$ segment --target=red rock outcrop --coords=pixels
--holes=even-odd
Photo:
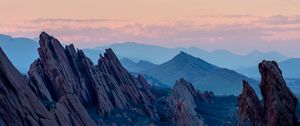
[[[24,76],[13,66],[4,53],[0,47],[0,49],[0,105],[0,125],[35,126],[57,126],[61,125],[70,126],[75,124],[80,125],[91,126],[96,125],[82,105],[78,103],[77,97],[73,97],[72,95],[63,97],[56,103],[51,104],[51,107],[44,105],[31,89],[28,85],[32,85],[28,78]]]
[[[259,65],[259,70],[261,74],[261,82],[260,86],[263,99],[263,106],[261,106],[259,101],[253,89],[244,81],[244,88],[242,93],[239,97],[238,105],[239,107],[239,126],[255,126],[259,125],[264,126],[264,125],[269,126],[297,126],[298,124],[297,119],[295,115],[295,110],[298,102],[295,96],[287,86],[285,81],[282,75],[282,71],[280,69],[278,65],[275,61],[262,61]]]
[[[261,82],[260,86],[262,95],[264,100],[264,105],[266,124],[268,126],[294,126],[298,125],[297,123],[297,119],[295,115],[295,110],[298,102],[296,97],[295,96],[287,86],[285,80],[283,79],[282,72],[275,61],[262,61],[259,65],[259,70],[261,74]]]
[[[191,83],[190,83],[183,79],[179,79],[181,80],[177,80],[174,86],[172,91],[172,95],[169,99],[168,101],[171,121],[173,125],[184,126],[206,126],[202,117],[195,109],[197,108],[197,102],[202,101],[208,102],[212,102],[213,94],[207,93],[202,93],[194,88]]]
[[[113,78],[115,78],[115,82],[112,86],[119,88],[120,91],[116,92],[112,90],[115,88],[108,88],[107,92],[114,93],[119,93],[116,95],[120,96],[124,96],[125,97],[121,99],[118,101],[123,101],[124,104],[116,104],[116,107],[129,108],[127,109],[132,108],[137,109],[137,111],[143,111],[148,115],[150,115],[152,119],[156,119],[158,118],[156,112],[155,106],[151,105],[154,99],[154,95],[151,93],[149,85],[144,79],[141,75],[137,78],[133,77],[121,64],[112,50],[113,49],[106,49],[103,57],[101,54],[101,57],[98,62],[97,69],[103,73],[109,75]],[[142,110],[141,108],[136,108],[135,105],[141,105],[143,106]],[[118,99],[118,97],[114,97],[114,99]]]
[[[238,96],[238,110],[239,118],[238,125],[241,126],[265,126],[264,115],[263,107],[262,106],[259,99],[254,90],[248,83],[247,81],[243,80],[243,89],[242,93]]]
[[[96,125],[94,120],[90,116],[87,110],[92,111],[97,107],[97,114],[102,116],[116,110],[129,111],[148,117],[154,120],[158,119],[156,108],[152,103],[155,98],[150,90],[150,86],[142,76],[135,77],[129,74],[127,70],[123,68],[116,56],[111,49],[107,49],[102,58],[102,55],[97,66],[94,65],[90,59],[86,57],[82,50],[76,50],[72,44],[65,47],[64,48],[58,40],[44,32],[40,33],[40,47],[38,50],[40,58],[32,64],[28,73],[29,78],[19,73],[10,62],[2,50],[0,52],[0,125],[50,125],[54,126],[58,125],[69,126],[67,125],[90,126]],[[129,115],[122,113],[127,117]],[[100,121],[100,125],[104,124]]]

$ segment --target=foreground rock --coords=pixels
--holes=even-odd
[[[123,125],[133,125],[137,122],[133,119],[138,116],[151,120],[146,123],[150,123],[158,119],[156,108],[152,104],[155,98],[151,92],[149,85],[142,76],[134,77],[123,68],[116,56],[111,49],[107,49],[103,56],[100,57],[99,64],[95,66],[90,59],[86,57],[83,51],[77,49],[72,45],[63,47],[57,39],[44,32],[40,34],[40,47],[38,50],[40,57],[32,64],[28,73],[29,79],[18,72],[10,62],[2,50],[0,50],[0,87],[1,91],[0,104],[0,124],[7,125],[59,125],[66,126],[70,125],[87,126],[91,126],[96,125],[95,121],[100,125],[110,125],[114,124]],[[126,120],[124,124],[118,124],[118,120],[114,120],[108,123],[102,118],[106,117],[118,117]],[[94,114],[97,116],[90,118]],[[131,115],[127,113],[135,113]]]
[[[11,63],[6,56],[0,48],[0,88],[1,92],[0,96],[0,125],[14,125],[23,126],[21,125],[30,126],[54,126],[63,125],[67,126],[76,125],[91,126],[96,125],[81,104],[78,104],[77,97],[69,96],[65,96],[56,103],[51,104],[54,107],[45,106],[29,87],[30,83],[27,77],[21,75]]]
[[[295,111],[297,104],[297,99],[287,86],[285,81],[283,78],[282,73],[278,65],[275,61],[262,61],[259,65],[259,70],[261,74],[261,82],[260,86],[261,90],[261,93],[263,97],[263,107],[261,107],[259,101],[252,88],[248,84],[244,82],[244,88],[242,93],[239,97],[239,125],[244,126],[252,125],[253,126],[259,125],[274,126],[297,126],[298,124],[297,119],[295,115]]]
[[[283,79],[282,72],[279,68],[277,63],[274,61],[262,61],[259,65],[259,70],[261,74],[261,91],[264,101],[265,114],[266,122],[267,126],[294,126],[298,125],[297,123],[297,119],[295,115],[295,110],[298,102],[296,97],[295,96],[287,86],[285,80]]]
[[[204,101],[207,102],[213,102],[212,97],[213,99],[213,94],[211,93],[202,93],[194,88],[191,83],[190,83],[183,79],[179,79],[181,80],[177,80],[174,86],[172,91],[172,95],[169,100],[169,109],[171,117],[171,121],[174,125],[183,126],[206,126],[202,117],[196,110],[198,106],[198,102]]]
[[[259,99],[255,93],[254,89],[249,85],[247,81],[243,80],[243,89],[242,94],[239,95],[238,100],[239,109],[238,107],[239,120],[238,125],[241,126],[264,126],[265,124],[264,117],[264,113],[263,108],[259,100]]]

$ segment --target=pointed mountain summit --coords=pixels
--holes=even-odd
[[[218,67],[203,60],[199,58],[194,57],[182,51],[173,58],[167,62],[147,70],[143,71],[143,73],[156,79],[167,85],[171,86],[176,80],[180,78],[184,78],[189,81],[193,83],[197,88],[201,87],[201,90],[209,90],[213,91],[216,95],[233,95],[231,94],[237,95],[241,92],[242,88],[240,82],[244,79],[252,82],[256,84],[258,83],[253,80],[248,78],[236,72],[231,70]]]

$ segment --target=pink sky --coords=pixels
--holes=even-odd
[[[131,41],[168,47],[189,47],[193,46],[202,48],[207,50],[226,49],[236,53],[242,54],[250,52],[254,50],[269,51],[276,51],[289,56],[300,57],[300,0],[191,0],[63,0],[54,0],[50,1],[40,0],[28,0],[24,1],[16,0],[0,0],[0,33],[15,36],[19,36],[32,38],[37,37],[41,31],[45,31],[55,36],[66,43],[75,43],[75,45],[82,48],[99,46],[99,45]]]

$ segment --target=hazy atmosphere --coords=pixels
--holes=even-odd
[[[1,0],[0,9],[0,33],[20,37],[37,38],[40,31],[46,31],[50,34],[59,38],[65,43],[73,43],[80,48],[94,47],[114,43],[133,42],[170,47],[198,47],[207,50],[225,49],[238,54],[245,54],[255,50],[259,50],[264,52],[275,51],[290,57],[300,57],[299,41],[300,39],[300,1],[296,0],[254,0],[250,1],[242,0],[153,0],[124,0],[120,1],[114,0],[89,0],[85,1],[79,0],[66,0],[62,1],[58,0],[49,1],[39,0],[28,0],[24,3],[17,0]]]
[[[0,0],[0,126],[300,126],[300,64],[300,0],[123,0]]]

